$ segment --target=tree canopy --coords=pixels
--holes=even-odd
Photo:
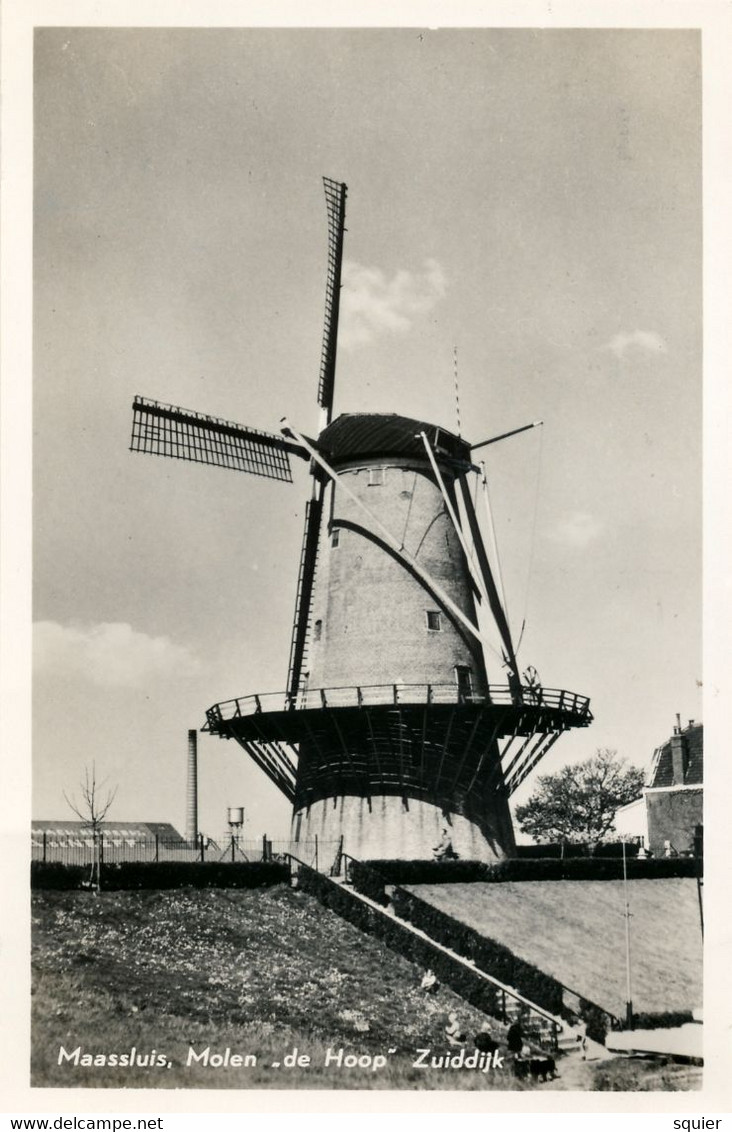
[[[527,802],[516,808],[516,819],[522,831],[538,841],[545,840],[584,843],[594,847],[613,831],[616,812],[622,806],[638,798],[644,785],[644,772],[640,768],[626,765],[626,760],[618,757],[616,750],[604,748],[582,763],[566,766],[552,774],[539,777],[536,789]]]

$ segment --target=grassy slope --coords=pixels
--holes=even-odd
[[[99,899],[85,893],[33,893],[33,1085],[62,1087],[396,1089],[524,1089],[538,1086],[516,1081],[507,1069],[484,1074],[469,1070],[418,1070],[411,1066],[416,1048],[431,1047],[436,1054],[444,1051],[443,1029],[448,1011],[454,1010],[470,1035],[485,1018],[444,987],[428,999],[417,988],[422,971],[303,895],[283,887],[253,891],[223,890],[103,894]],[[165,1052],[173,1067],[160,1069],[58,1066],[59,1046],[69,1050],[81,1045],[87,1052],[126,1052],[133,1044],[140,1052]],[[626,1062],[621,1077],[623,1089],[681,1089],[699,1087],[681,1067],[671,1066],[659,1077],[658,1065]],[[257,1067],[236,1069],[183,1067],[189,1046],[257,1054]],[[350,1052],[377,1054],[396,1047],[386,1070],[337,1069],[323,1065],[329,1046]],[[551,1084],[551,1088],[618,1088],[617,1076],[606,1062],[601,1077],[587,1064],[587,1082],[573,1084],[571,1072]],[[272,1068],[294,1046],[312,1057],[312,1069]]]
[[[474,1034],[485,1018],[444,987],[431,999],[419,991],[420,970],[325,909],[308,896],[280,887],[253,891],[224,890],[129,893],[35,893],[33,899],[33,1085],[40,1086],[263,1088],[368,1088],[511,1089],[527,1087],[506,1070],[484,1073],[468,1070],[438,1071],[411,1068],[416,1049],[428,1047],[442,1053],[447,1012],[455,1009],[468,1033]],[[126,1052],[133,1044],[140,1052],[162,1051],[172,1063],[172,1068],[135,1069],[57,1065],[59,1046],[71,1051],[79,1045],[89,1052]],[[257,1054],[256,1068],[184,1067],[188,1046]],[[324,1067],[327,1048],[343,1046],[348,1053],[382,1054],[395,1047],[387,1068],[378,1071]],[[271,1065],[295,1046],[312,1057],[312,1069],[275,1069]]]
[[[624,895],[622,881],[543,881],[518,883],[429,885],[406,886],[419,896],[511,949],[515,954],[560,979],[564,984],[620,1017],[626,1012]],[[702,1004],[702,954],[696,884],[692,879],[632,880],[628,885],[631,916],[632,996],[635,1011],[661,1011],[693,1008]]]

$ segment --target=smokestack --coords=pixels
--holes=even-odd
[[[188,763],[187,786],[186,831],[186,840],[192,843],[198,839],[198,802],[197,779],[197,731],[193,729],[188,729]]]

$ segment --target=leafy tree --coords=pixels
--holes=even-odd
[[[582,763],[566,766],[555,773],[539,777],[537,788],[526,803],[516,808],[516,818],[523,832],[533,837],[535,841],[546,840],[584,843],[594,848],[613,829],[616,810],[640,796],[644,782],[644,772],[639,768],[626,765],[626,760],[618,757],[616,750],[604,748]]]

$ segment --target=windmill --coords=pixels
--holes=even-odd
[[[532,425],[474,444],[434,424],[395,414],[333,414],[347,185],[324,177],[328,224],[328,259],[324,331],[318,391],[322,422],[316,439],[300,433],[283,417],[279,435],[138,397],[134,399],[131,449],[137,451],[214,465],[292,483],[290,457],[308,460],[312,489],[306,505],[286,691],[248,695],[209,707],[204,731],[237,742],[293,805],[293,839],[339,843],[354,857],[428,858],[440,840],[461,856],[491,861],[515,847],[507,799],[565,730],[592,722],[588,698],[539,685],[534,673],[522,682],[497,571],[492,570],[473,499],[474,451]],[[480,477],[487,503],[485,473]]]

